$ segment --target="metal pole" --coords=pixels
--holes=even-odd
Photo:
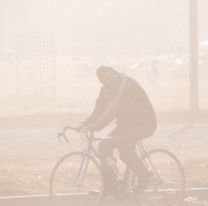
[[[189,51],[190,57],[189,55],[190,71],[190,111],[193,116],[191,117],[195,118],[197,114],[199,105],[198,100],[199,99],[198,94],[198,0],[189,0]]]

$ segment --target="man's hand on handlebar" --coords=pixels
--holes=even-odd
[[[85,128],[84,125],[81,125],[75,128],[76,133],[77,132],[80,132]]]
[[[86,129],[87,133],[88,132],[92,137],[95,131],[96,131],[95,126],[96,125],[90,125],[92,126],[88,126]]]
[[[77,127],[76,127],[75,131],[78,132],[83,132],[81,131],[89,132],[89,134],[93,135],[96,129],[95,130],[95,125],[85,126],[86,125],[81,125]]]

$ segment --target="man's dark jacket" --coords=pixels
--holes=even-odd
[[[126,77],[126,83],[118,102],[115,105],[110,113],[106,117],[104,120],[96,124],[96,121],[99,117],[105,111],[106,107],[110,104],[116,93],[119,87],[115,87],[109,88],[103,86],[96,101],[95,107],[92,113],[88,119],[84,123],[84,125],[91,125],[95,124],[95,129],[98,131],[102,129],[108,125],[112,120],[116,119],[117,124],[116,128],[112,131],[111,135],[116,136],[123,135],[136,136],[139,138],[144,138],[152,135],[155,129],[156,129],[157,123],[154,110],[150,101],[148,97],[144,91],[138,83],[130,77]]]

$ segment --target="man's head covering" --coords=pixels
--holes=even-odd
[[[112,85],[112,87],[114,83],[117,83],[113,81],[116,81],[119,77],[119,73],[111,67],[109,66],[101,66],[97,69],[96,73],[98,78],[102,84],[110,86],[108,85]]]

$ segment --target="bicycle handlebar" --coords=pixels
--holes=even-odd
[[[69,142],[69,140],[66,135],[66,130],[71,129],[71,130],[75,130],[75,132],[77,128],[75,127],[68,126],[64,128],[62,132],[58,132],[57,136],[58,136],[59,141],[62,142],[61,138],[63,137],[66,142]]]
[[[66,132],[68,129],[76,131],[76,132],[84,132],[87,138],[90,139],[93,135],[94,134],[89,134],[88,130],[86,129],[89,127],[84,127],[79,131],[78,131],[78,127],[76,127],[68,126],[64,128],[62,132],[58,132],[57,136],[58,136],[59,141],[62,142],[61,138],[65,138],[63,139],[67,142],[69,142],[69,140],[66,135]]]

